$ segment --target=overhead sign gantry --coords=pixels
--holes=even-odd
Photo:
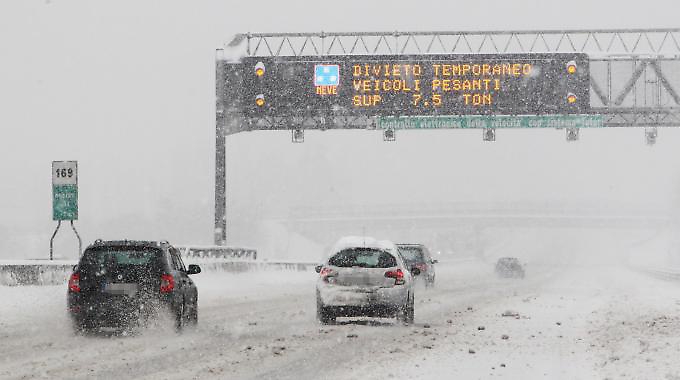
[[[375,32],[323,33],[277,33],[239,34],[218,53],[216,63],[216,135],[215,244],[226,244],[225,137],[230,134],[255,130],[291,130],[294,143],[304,141],[304,129],[382,129],[385,140],[393,141],[397,129],[482,128],[484,140],[495,141],[495,128],[565,128],[568,141],[578,139],[580,128],[605,127],[644,127],[647,143],[656,142],[657,127],[680,126],[680,28],[664,29],[493,31]]]

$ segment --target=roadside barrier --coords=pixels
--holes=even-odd
[[[217,258],[232,259],[257,260],[257,250],[250,248],[233,247],[219,246],[175,246],[181,253],[183,258]]]
[[[0,286],[50,285],[61,285],[67,282],[76,262],[43,262],[39,263],[19,262],[4,263],[0,260]],[[238,260],[219,258],[195,258],[185,257],[186,264],[199,264],[204,272],[228,272],[235,273],[262,270],[295,271],[312,271],[317,263],[305,262]]]
[[[16,264],[12,263],[6,264],[0,264],[0,285],[16,286],[27,285],[56,285],[66,283],[72,271],[73,266],[75,262],[57,262],[52,264],[46,263],[35,264],[27,263]]]
[[[677,281],[680,280],[680,268],[665,268],[643,267],[639,267],[634,269],[660,279]]]

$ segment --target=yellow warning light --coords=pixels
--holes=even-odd
[[[256,105],[260,107],[264,106],[265,102],[264,96],[263,94],[259,94],[258,96],[257,94],[255,101]]]
[[[569,93],[567,96],[567,101],[569,104],[573,104],[576,103],[577,99],[576,95],[572,93]]]
[[[567,72],[570,74],[574,74],[576,73],[578,68],[575,61],[571,60],[573,61],[568,62],[567,65]]]
[[[265,67],[263,63],[262,62],[258,62],[255,66],[255,72],[256,76],[261,77],[265,74]]]

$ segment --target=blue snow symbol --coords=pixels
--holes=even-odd
[[[315,65],[315,69],[314,86],[339,86],[339,65],[319,64],[321,65]]]

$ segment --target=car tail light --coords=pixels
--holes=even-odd
[[[70,277],[68,283],[68,287],[69,291],[77,293],[80,292],[81,289],[79,285],[80,275],[79,273],[73,273]]]
[[[394,278],[395,280],[395,285],[401,285],[405,284],[404,275],[403,271],[401,269],[397,269],[393,271],[387,271],[384,276],[387,278]]]
[[[329,268],[322,268],[320,272],[320,278],[321,278],[327,283],[334,283],[335,281],[335,277],[337,276],[337,272],[336,272]]]
[[[160,291],[162,293],[169,293],[173,291],[175,283],[174,277],[172,275],[168,274],[164,274],[161,276]]]

